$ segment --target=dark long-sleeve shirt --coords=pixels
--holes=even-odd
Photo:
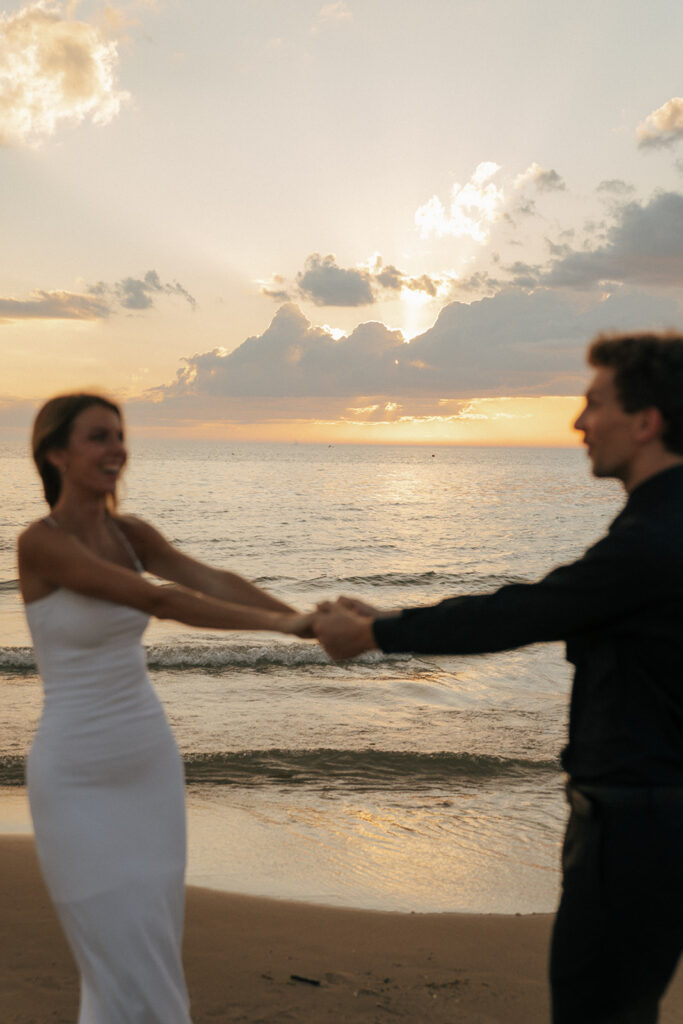
[[[430,607],[407,609],[394,617],[374,621],[375,639],[383,651],[464,654],[500,651],[542,641],[566,641],[567,658],[575,667],[569,723],[569,741],[561,760],[574,782],[610,785],[683,785],[683,466],[678,465],[649,478],[634,490],[604,537],[575,562],[558,568],[536,583],[507,585],[492,594],[455,597]]]

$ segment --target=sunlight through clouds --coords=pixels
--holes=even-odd
[[[36,144],[54,133],[60,121],[80,123],[87,115],[97,124],[106,124],[118,114],[122,102],[128,98],[128,94],[115,89],[115,74],[118,57],[116,43],[105,39],[97,28],[84,22],[70,20],[63,4],[52,0],[38,0],[10,15],[0,14],[0,145]]]
[[[504,200],[504,191],[491,180],[501,168],[496,162],[486,161],[479,164],[471,178],[464,186],[456,183],[452,186],[450,208],[447,212],[440,199],[435,195],[415,212],[415,222],[421,231],[422,237],[451,235],[457,237],[469,237],[481,244],[485,244],[489,236],[489,226],[498,219]]]
[[[400,296],[401,300],[409,305],[418,306],[424,306],[434,301],[434,297],[422,291],[413,290],[406,286],[401,289]]]
[[[331,326],[327,324],[323,324],[321,329],[328,334],[336,341],[340,340],[345,337],[347,332],[341,328],[336,328]]]

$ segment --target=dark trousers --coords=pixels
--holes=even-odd
[[[674,789],[569,787],[568,794],[571,810],[563,850],[563,890],[553,932],[550,969],[552,996],[553,1024],[656,1024],[659,1002],[673,974],[683,948],[683,791]]]

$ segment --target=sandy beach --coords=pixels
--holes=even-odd
[[[188,888],[185,959],[194,1024],[225,1024],[239,1022],[380,1022],[396,1020],[442,1024],[526,1024],[548,1020],[547,953],[552,915],[517,916],[441,914],[404,914],[338,909]],[[0,838],[0,919],[1,949],[0,1020],[5,1024],[74,1024],[77,1010],[77,975],[41,881],[31,837],[8,836]],[[664,1003],[661,1024],[683,1024],[683,973],[680,969]]]

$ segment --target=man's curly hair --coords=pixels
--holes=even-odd
[[[677,454],[683,454],[683,336],[674,332],[625,335],[599,334],[588,349],[588,363],[595,367],[609,367],[615,371],[614,381],[623,409],[629,413],[656,406],[665,422],[662,440],[667,449]]]

